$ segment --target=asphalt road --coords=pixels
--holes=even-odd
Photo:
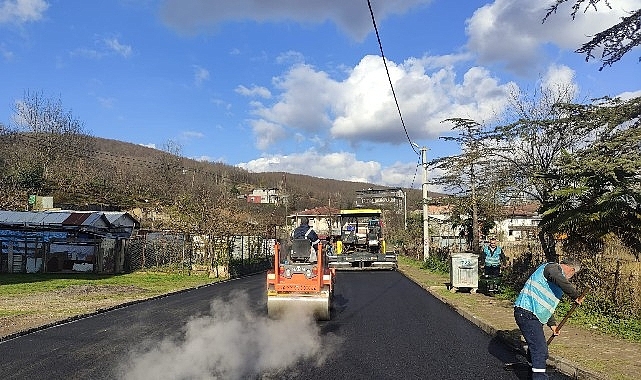
[[[128,306],[36,332],[0,343],[0,379],[114,379],[131,380],[156,379],[395,379],[527,379],[526,370],[504,371],[503,364],[517,360],[513,351],[488,335],[398,272],[391,271],[369,272],[338,272],[334,308],[331,321],[317,322],[301,318],[271,320],[266,317],[263,274],[212,285]],[[568,379],[562,375],[552,373],[551,379]]]

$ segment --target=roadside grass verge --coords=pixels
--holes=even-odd
[[[156,295],[193,287],[217,281],[205,275],[168,274],[159,272],[133,272],[135,273],[113,275],[77,274],[4,274],[0,275],[1,298],[28,295],[57,291],[75,287],[83,287],[87,289],[92,287],[104,290],[128,288],[144,291],[152,295]]]
[[[582,327],[592,331],[596,331],[635,342],[641,342],[641,320],[635,316],[627,315],[623,316],[618,314],[616,309],[606,307],[609,302],[596,299],[588,295],[583,305],[579,307],[568,321],[569,324]],[[428,267],[423,261],[404,256],[398,256],[399,264],[408,265],[421,271],[420,278],[421,282],[431,287],[449,282],[449,274],[443,270],[444,266],[432,263]],[[501,292],[494,295],[495,299],[514,302],[521,289],[515,289],[509,284],[503,283],[500,288]],[[463,294],[451,293],[443,287],[435,290],[444,298],[455,300],[468,304],[467,306],[474,306],[469,298]],[[555,313],[556,318],[559,322],[570,308],[572,304],[565,298],[559,305]]]
[[[136,272],[128,274],[108,275],[85,274],[0,274],[0,338],[56,322],[129,303],[200,286],[222,280],[210,278],[206,275],[195,274],[189,275],[158,272]]]

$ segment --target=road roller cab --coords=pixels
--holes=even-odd
[[[318,246],[318,253],[313,249],[309,240],[305,239],[293,239],[292,248],[288,254],[284,254],[279,243],[275,245],[274,269],[267,272],[267,308],[269,317],[277,317],[288,311],[295,311],[313,314],[318,320],[329,320],[334,287],[335,275],[334,270],[327,267],[322,242]]]

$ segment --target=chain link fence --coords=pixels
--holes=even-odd
[[[143,270],[176,272],[187,274],[194,272],[204,272],[213,277],[237,277],[266,270],[270,267],[273,260],[275,240],[258,236],[240,235],[218,236],[195,235],[168,233],[147,233],[128,240],[125,249],[125,259],[124,272]]]

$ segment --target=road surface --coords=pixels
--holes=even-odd
[[[116,379],[131,380],[154,379],[429,379],[527,379],[527,371],[504,371],[503,364],[517,360],[513,351],[488,335],[398,272],[392,271],[338,272],[332,320],[323,322],[309,321],[304,318],[271,321],[265,315],[265,278],[262,274],[216,284],[128,306],[36,332],[0,343],[0,379]],[[560,374],[551,374],[551,379],[568,379]]]

